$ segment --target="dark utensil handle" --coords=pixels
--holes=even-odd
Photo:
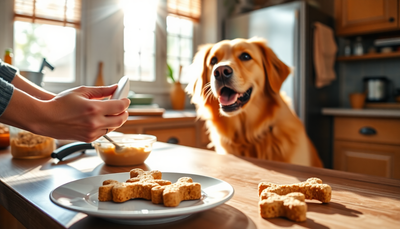
[[[168,139],[167,142],[168,143],[175,144],[179,144],[179,140],[175,137],[172,137]]]
[[[94,148],[91,143],[79,142],[72,142],[74,143],[67,144],[55,150],[51,155],[52,158],[56,158],[60,160],[60,161],[67,156],[75,152],[84,150],[89,149],[94,149]]]
[[[360,134],[367,135],[375,135],[377,132],[374,128],[370,127],[362,127],[359,131]]]

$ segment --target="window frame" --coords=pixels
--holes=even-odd
[[[85,44],[84,37],[84,32],[85,25],[84,16],[83,12],[86,12],[86,1],[81,1],[81,24],[80,28],[76,28],[76,35],[75,40],[76,44],[75,49],[75,80],[72,82],[64,82],[44,81],[43,88],[54,93],[58,93],[67,89],[79,86],[84,84],[84,59],[85,53],[83,47],[84,42]],[[12,27],[12,45],[14,49],[14,20],[12,17],[11,21]],[[13,9],[14,9],[14,1],[12,0],[6,0],[11,2]],[[14,14],[14,10],[13,11],[12,14]]]

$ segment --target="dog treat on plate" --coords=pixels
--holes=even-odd
[[[275,193],[265,191],[260,195],[259,208],[260,215],[264,218],[268,218],[285,217],[293,221],[302,222],[306,220],[306,216],[307,206],[305,202],[305,197],[302,193],[296,192],[290,193],[286,195],[279,195]]]
[[[188,200],[193,200],[201,198],[201,186],[199,183],[193,182],[192,178],[188,177],[182,177],[175,183],[170,185],[153,187],[151,191],[152,195],[152,202],[156,204],[162,203],[168,207],[175,207],[179,205],[181,201]]]
[[[112,191],[113,187],[120,182],[113,180],[105,180],[103,183],[103,185],[99,187],[98,197],[99,201],[103,201],[101,202],[107,201],[111,201],[113,200]]]
[[[112,200],[115,202],[124,202],[131,199],[140,198],[151,200],[151,188],[162,185],[168,185],[172,182],[165,180],[161,180],[162,175],[160,171],[156,170],[152,171],[145,171],[141,169],[134,169],[130,171],[130,178],[125,182],[120,182],[113,180],[107,180],[103,182],[103,186],[99,187],[99,196],[98,194],[99,201],[108,201]]]
[[[129,179],[125,182],[129,183],[140,182],[148,181],[151,182],[155,182],[161,185],[165,185],[170,184],[172,183],[169,181],[161,180],[162,176],[162,174],[160,171],[156,170],[149,171],[145,171],[139,168],[135,168],[137,169],[132,169],[130,172],[130,179]]]
[[[160,171],[156,170],[152,171],[144,171],[141,169],[134,169],[130,171],[130,178],[125,182],[120,182],[113,180],[108,180],[104,181],[102,186],[99,187],[99,192],[98,197],[99,201],[105,201],[124,202],[133,199],[139,198],[149,200],[156,204],[164,203],[164,206],[173,207],[178,206],[181,201],[186,200],[201,199],[201,186],[199,183],[195,183],[190,177],[183,177],[178,180],[177,183],[173,184],[169,181],[161,179],[162,175]]]
[[[280,185],[274,184],[267,182],[260,182],[258,188],[260,196],[264,190],[275,193],[279,195],[285,195],[289,193],[295,192],[299,192],[305,195],[305,199],[315,199],[320,201],[323,203],[329,203],[331,199],[331,187],[326,184],[322,184],[322,180],[318,178],[308,178],[305,182],[297,183],[289,185]]]

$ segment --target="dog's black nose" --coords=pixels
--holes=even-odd
[[[223,78],[229,78],[231,77],[233,73],[233,69],[229,66],[225,65],[226,66],[221,66],[217,67],[214,71],[214,75],[217,80],[221,80]]]

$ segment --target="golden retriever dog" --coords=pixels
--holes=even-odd
[[[307,136],[304,126],[301,121],[289,107],[280,94],[281,85],[290,73],[290,68],[284,64],[266,44],[266,40],[258,38],[244,39],[225,40],[213,45],[203,45],[196,54],[193,62],[191,72],[198,74],[186,88],[186,92],[191,96],[191,102],[195,104],[198,117],[205,120],[211,142],[217,153],[224,154],[228,153],[240,156],[245,156],[309,166],[322,167],[322,163],[312,143]]]

